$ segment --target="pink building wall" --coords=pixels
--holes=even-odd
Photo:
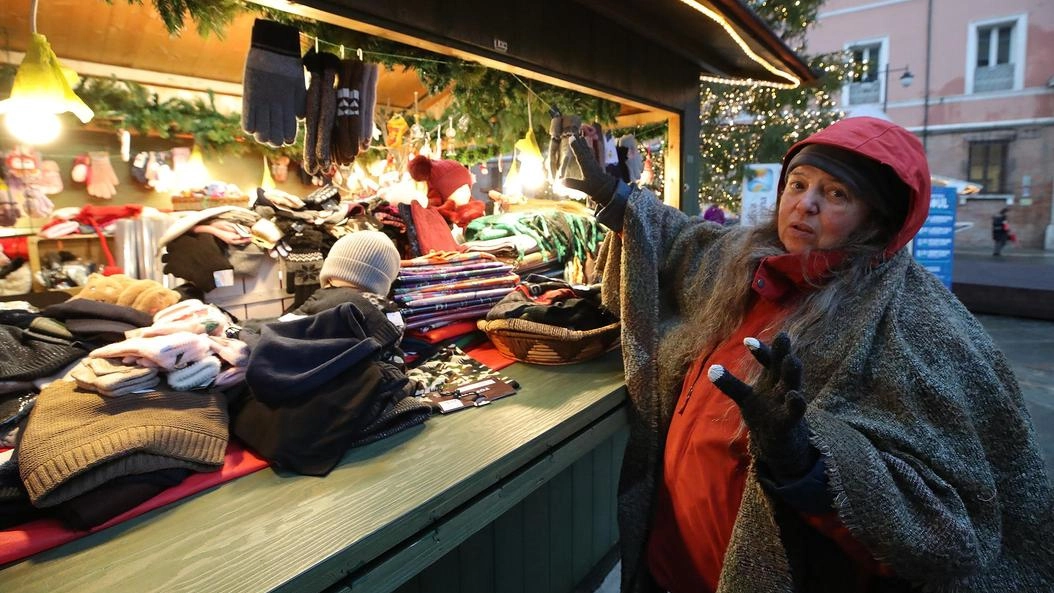
[[[829,0],[822,6],[818,20],[808,35],[807,53],[814,54],[842,50],[857,43],[882,42],[878,75],[889,64],[886,116],[924,138],[932,173],[962,179],[967,179],[970,142],[1007,140],[1006,187],[998,193],[986,191],[960,201],[958,220],[974,226],[956,235],[957,245],[969,247],[990,246],[989,217],[1005,205],[1012,205],[1011,218],[1023,247],[1054,249],[1054,226],[1052,220],[1054,174],[1054,5],[1048,0]],[[974,68],[971,34],[980,24],[1013,20],[1016,24],[1013,43],[1022,43],[1023,53],[1010,52],[1021,69],[1012,89],[971,93]],[[882,98],[869,105],[849,106],[848,90],[843,95],[843,107],[851,112],[882,113]],[[898,80],[907,65],[915,79],[904,89]]]

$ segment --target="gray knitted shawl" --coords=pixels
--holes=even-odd
[[[844,304],[836,326],[825,332],[804,352],[804,390],[809,401],[806,417],[816,447],[827,456],[828,476],[840,520],[871,553],[921,590],[945,592],[1054,591],[1054,519],[1051,491],[1029,416],[1011,369],[982,327],[952,294],[902,250],[870,274],[867,288]],[[729,261],[741,230],[729,230],[662,205],[650,192],[637,190],[630,198],[621,237],[610,232],[599,255],[605,301],[623,320],[623,352],[631,412],[631,431],[619,483],[619,516],[624,593],[652,588],[644,553],[668,425],[686,372],[663,336],[688,319],[690,311],[708,298],[714,271]],[[789,562],[771,502],[751,468],[720,578],[719,593],[793,592]]]

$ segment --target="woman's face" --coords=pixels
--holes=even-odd
[[[827,250],[841,248],[853,233],[863,225],[869,212],[868,206],[856,196],[851,195],[847,185],[820,169],[809,165],[798,165],[788,175],[786,185],[780,200],[778,216],[778,236],[788,252],[796,254],[811,250]]]

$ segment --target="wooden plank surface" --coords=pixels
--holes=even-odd
[[[37,592],[206,592],[318,591],[339,581],[428,527],[621,404],[624,394],[620,355],[616,351],[591,362],[561,367],[510,366],[503,373],[521,383],[521,393],[488,406],[433,418],[421,427],[350,452],[339,467],[325,478],[288,475],[266,469],[0,570],[0,591]]]

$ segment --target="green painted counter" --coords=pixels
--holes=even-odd
[[[502,372],[522,384],[520,393],[484,407],[431,418],[424,426],[350,452],[331,474],[324,478],[279,474],[267,468],[0,570],[0,590],[5,593],[180,592],[257,593],[267,591],[311,592],[325,590],[394,591],[415,577],[559,475],[578,482],[590,480],[589,472],[571,471],[575,463],[626,431],[624,380],[618,351],[592,361],[558,368],[515,364]],[[614,479],[607,477],[604,489],[614,489]]]

